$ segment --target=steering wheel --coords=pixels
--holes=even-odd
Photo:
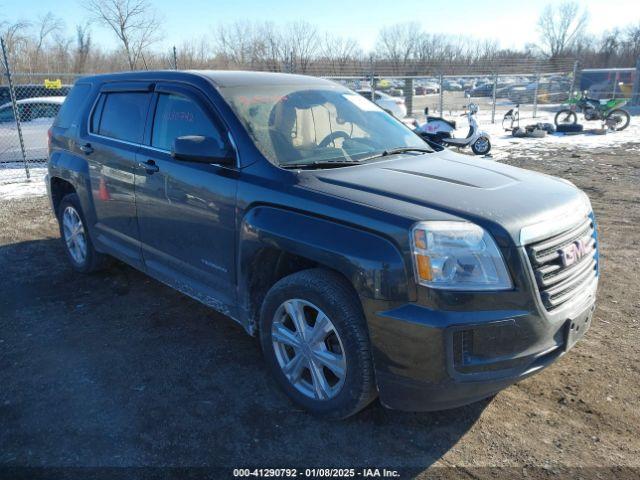
[[[346,132],[338,130],[331,133],[324,138],[318,145],[318,147],[327,147],[329,143],[334,142],[337,138],[349,139],[351,138]]]

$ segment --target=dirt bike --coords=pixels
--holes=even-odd
[[[555,116],[555,125],[575,125],[577,122],[577,112],[583,113],[585,120],[602,120],[605,125],[611,130],[618,131],[625,129],[630,123],[630,116],[628,112],[621,108],[629,101],[625,99],[616,99],[600,100],[588,98],[585,91],[580,95],[575,95],[568,100],[565,107],[560,110]]]

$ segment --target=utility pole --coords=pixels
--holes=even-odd
[[[533,118],[537,118],[538,101],[538,97],[540,78],[540,73],[536,71],[535,78],[535,85],[533,103]]]
[[[173,58],[174,70],[178,70],[177,59],[177,53],[175,45],[173,47]]]
[[[441,117],[443,116],[444,98],[443,99],[444,94],[443,85],[443,74],[441,73],[440,72],[439,79],[440,88],[439,93],[439,113]]]
[[[573,96],[574,92],[577,87],[577,79],[579,68],[579,63],[577,59],[574,63],[573,70],[571,85],[570,90],[568,96],[569,99]]]
[[[375,103],[375,77],[374,58],[372,53],[370,56],[370,85],[371,91],[370,96],[371,96],[370,100]]]
[[[634,83],[632,91],[632,105],[640,105],[640,55],[636,62],[636,69]]]
[[[496,101],[498,74],[494,72],[493,78],[492,99],[492,116],[491,123],[493,124],[495,123]]]

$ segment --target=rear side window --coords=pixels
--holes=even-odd
[[[176,137],[191,135],[200,135],[216,139],[222,146],[224,143],[222,130],[215,126],[199,105],[189,98],[176,94],[159,94],[152,132],[152,146],[164,150],[171,151]]]
[[[115,92],[103,94],[104,98],[99,99],[97,107],[94,116],[91,120],[92,132],[104,136],[120,140],[137,143],[142,142],[149,101],[151,95],[146,92]]]
[[[69,128],[78,116],[90,92],[91,86],[88,84],[76,84],[68,94],[57,115],[54,126],[64,128]]]

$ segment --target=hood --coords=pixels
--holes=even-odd
[[[433,154],[396,156],[391,159],[351,167],[303,172],[311,177],[304,182],[306,188],[345,198],[418,221],[440,219],[445,215],[474,222],[491,232],[501,245],[519,245],[521,228],[564,217],[568,213],[584,210],[586,196],[570,182],[554,177],[486,160],[478,159],[444,150]]]

